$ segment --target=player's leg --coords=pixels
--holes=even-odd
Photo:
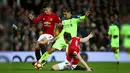
[[[42,48],[41,49],[42,54],[44,54],[45,53],[47,49],[47,44],[48,46],[50,42],[51,42],[53,41],[49,41],[54,38],[52,35],[48,34],[44,34],[42,38],[41,36],[41,41],[40,39],[39,44]]]
[[[38,61],[41,57],[40,52],[40,50],[41,50],[42,50],[42,54],[46,52],[46,44],[48,44],[50,38],[51,39],[54,37],[52,35],[44,34],[42,34],[38,39],[38,40],[35,46],[35,55]],[[39,46],[43,46],[42,49],[39,48],[41,47]]]
[[[41,49],[42,54],[44,54],[46,52],[47,48],[47,43],[49,42],[47,38],[46,37],[45,35],[39,42],[39,44],[41,48],[40,51]],[[41,56],[40,57],[41,59]]]
[[[57,63],[55,66],[54,64],[51,68],[51,70],[55,71],[60,70],[60,69]]]
[[[117,47],[112,47],[114,54],[115,58],[116,56],[117,62],[118,64],[119,62],[119,48]]]
[[[112,38],[111,45],[112,49],[117,60],[117,63],[119,63],[119,38]]]
[[[51,69],[54,71],[60,70],[64,70],[71,69],[71,64],[67,61],[65,60],[64,62],[57,64],[53,65]]]
[[[38,43],[35,43],[35,56],[37,60],[37,62],[40,58],[41,57],[40,52],[40,48]]]
[[[52,53],[57,50],[61,50],[65,45],[66,47],[66,44],[63,38],[61,41],[61,39],[57,39],[53,46],[51,47],[53,48],[48,49],[48,51],[43,54],[39,61],[41,64],[41,62],[46,60],[50,55]]]
[[[82,67],[78,65],[77,64],[76,68],[73,69],[76,70],[86,70],[86,68]]]
[[[113,48],[115,47],[112,48],[115,56],[117,60],[117,63],[119,63],[119,48]]]
[[[40,48],[42,49],[40,49],[43,55],[47,50],[47,45],[46,45],[41,46],[40,44]]]

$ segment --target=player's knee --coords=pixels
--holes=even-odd
[[[51,68],[51,70],[56,71],[56,69],[53,65]]]
[[[54,64],[51,68],[51,70],[55,71],[58,70],[57,66],[55,65]]]
[[[116,53],[118,49],[119,48],[113,48],[113,52]]]

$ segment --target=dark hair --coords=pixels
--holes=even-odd
[[[71,12],[71,10],[69,8],[65,7],[63,7],[62,10],[62,12]]]
[[[48,2],[44,2],[42,8],[52,7],[50,6],[52,5]]]
[[[68,40],[69,41],[70,41],[72,37],[70,33],[66,32],[64,32],[64,38]]]

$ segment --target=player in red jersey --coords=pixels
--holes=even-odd
[[[91,33],[86,37],[82,38],[76,37],[71,37],[71,34],[66,32],[64,34],[64,40],[65,40],[68,45],[69,43],[68,51],[66,55],[66,60],[63,62],[52,66],[52,70],[63,70],[67,69],[78,70],[85,70],[90,71],[93,69],[91,68],[90,68],[82,58],[80,55],[80,42],[84,43],[88,41],[89,39],[93,37],[93,33]],[[85,68],[82,67],[78,65],[79,61],[81,62],[81,63]]]
[[[45,2],[43,6],[43,13],[41,14],[36,18],[33,18],[35,17],[31,14],[29,14],[29,17],[31,21],[35,24],[36,24],[40,21],[42,21],[43,27],[43,34],[39,36],[41,37],[38,38],[38,40],[35,46],[35,55],[37,60],[39,60],[41,56],[40,55],[40,50],[41,50],[43,55],[46,51],[46,49],[45,45],[49,43],[50,41],[51,43],[51,39],[53,39],[55,35],[54,36],[55,26],[57,24],[59,24],[60,26],[61,22],[60,17],[56,14],[51,11],[51,5],[49,3]],[[40,49],[39,45],[42,45],[43,46],[42,49]]]

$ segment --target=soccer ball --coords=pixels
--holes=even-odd
[[[36,61],[34,65],[35,69],[40,70],[42,70],[42,64],[37,62]]]

